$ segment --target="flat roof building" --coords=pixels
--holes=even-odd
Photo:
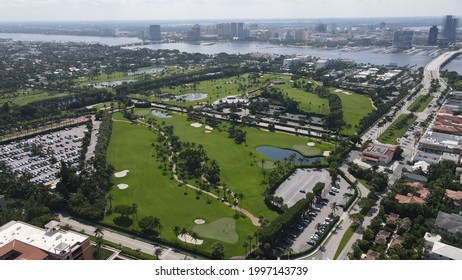
[[[452,246],[446,244],[441,242],[441,236],[436,234],[432,234],[427,232],[424,237],[425,241],[425,254],[424,254],[427,259],[434,260],[462,260],[462,249]]]
[[[59,222],[53,221],[45,225],[45,229],[39,228],[20,221],[11,221],[0,228],[0,260],[5,259],[17,259],[40,260],[44,259],[55,260],[88,260],[92,259],[90,239],[86,236],[73,232],[60,230]]]
[[[440,211],[439,211],[435,222],[436,226],[450,233],[454,234],[458,233],[462,233],[462,216],[453,213],[451,214]]]
[[[362,161],[367,162],[369,162],[375,164],[387,165],[392,161],[395,151],[396,148],[394,146],[382,144],[371,143],[362,153]]]

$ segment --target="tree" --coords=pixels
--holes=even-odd
[[[177,238],[180,234],[181,230],[182,229],[178,226],[174,226],[172,230],[174,233]]]
[[[197,252],[197,241],[199,236],[198,235],[195,231],[192,231],[191,234],[191,236],[195,243],[195,248]]]
[[[112,202],[114,198],[114,197],[112,193],[109,193],[107,198],[109,202],[110,206],[109,210],[112,211]]]
[[[245,254],[244,253],[245,257],[247,254],[247,248],[249,245],[249,243],[245,241],[243,242],[243,246]]]
[[[157,247],[154,252],[154,254],[159,261],[160,258],[161,253],[162,255],[163,249],[159,247]]]
[[[219,242],[217,242],[212,245],[212,257],[213,259],[217,259],[219,260],[224,258],[224,245]]]
[[[187,245],[187,241],[186,239],[188,232],[186,228],[184,226],[181,230],[181,234],[184,239],[184,241]]]
[[[97,244],[96,249],[96,255],[99,255],[100,253],[101,248],[104,234],[103,231],[102,227],[98,226],[97,226],[94,231],[95,236],[97,241],[96,244]]]
[[[252,241],[254,237],[253,234],[249,234],[247,237],[247,240],[249,240],[249,245],[251,251],[252,248]]]
[[[356,228],[358,227],[363,223],[364,219],[364,215],[363,215],[359,213],[354,213],[356,214],[352,214],[349,216],[353,223],[353,227]]]
[[[160,219],[156,217],[152,216],[148,216],[144,217],[138,222],[139,226],[144,234],[151,235],[157,237],[159,234],[161,226]]]
[[[238,192],[237,197],[239,200],[241,210],[242,208],[242,202],[245,196],[243,193],[239,193]]]

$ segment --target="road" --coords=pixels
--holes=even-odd
[[[104,228],[103,233],[103,239],[114,243],[123,245],[123,246],[131,248],[135,250],[140,249],[144,253],[154,255],[155,249],[157,248],[161,248],[164,250],[160,256],[160,260],[189,260],[196,259],[195,257],[177,252],[170,248],[162,247],[158,245],[155,245],[147,241],[141,240],[132,236],[123,235],[111,229]],[[60,224],[63,226],[68,225],[75,231],[81,232],[82,231],[87,234],[92,235],[96,227],[92,224],[80,222],[67,215],[59,214]]]

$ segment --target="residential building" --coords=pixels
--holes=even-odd
[[[150,25],[149,30],[149,39],[152,41],[161,41],[162,39],[161,33],[161,29],[160,25]]]
[[[364,259],[371,260],[375,260],[380,257],[380,253],[378,253],[378,252],[371,249],[369,249],[365,257],[364,258]]]
[[[437,26],[433,26],[430,28],[428,40],[428,45],[437,45],[438,41],[438,36],[439,30]]]
[[[60,230],[59,222],[52,221],[46,225],[44,229],[33,226],[23,222],[15,221],[12,221],[0,227],[0,260],[5,259],[11,259],[20,260],[24,259],[31,260],[41,260],[45,259],[50,260],[88,260],[92,259],[92,255],[90,241],[89,237],[73,232]]]
[[[192,42],[200,41],[201,39],[201,30],[200,26],[196,24],[187,32],[187,36],[186,40]]]
[[[394,213],[390,213],[387,218],[386,223],[387,224],[391,225],[395,225],[399,218],[399,214]]]
[[[395,48],[402,50],[408,49],[412,48],[412,45],[414,33],[413,31],[395,31],[394,35],[393,44]]]
[[[443,229],[448,232],[454,234],[458,233],[462,233],[462,216],[453,213],[451,214],[440,211],[439,210],[435,223],[435,225],[440,228]]]
[[[422,175],[417,174],[413,173],[406,172],[404,175],[405,178],[413,182],[419,182],[424,183],[424,184],[428,182],[428,178]]]
[[[425,258],[432,260],[462,260],[462,249],[452,246],[440,242],[442,238],[440,235],[430,233],[426,232],[424,237],[425,241],[425,250],[424,254]]]
[[[216,25],[217,34],[219,37],[228,38],[232,37],[231,24],[227,23],[222,23]]]
[[[455,191],[447,189],[445,191],[445,198],[449,200],[453,201],[454,205],[457,206],[461,206],[462,204],[462,191]]]
[[[448,115],[438,114],[434,123],[433,127],[433,131],[445,133],[458,135],[462,135],[462,116],[452,116]]]
[[[445,19],[443,21],[443,37],[448,40],[448,41],[453,43],[456,42],[457,29],[458,23],[458,19],[454,17],[451,15],[447,15]]]
[[[396,149],[394,146],[383,144],[374,143],[370,143],[368,147],[362,153],[362,161],[372,163],[374,164],[387,165],[392,161]]]
[[[388,243],[388,238],[390,237],[391,233],[387,231],[383,230],[380,230],[376,236],[375,239],[375,243],[379,244],[384,245]]]

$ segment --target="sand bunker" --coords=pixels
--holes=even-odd
[[[212,130],[214,129],[210,126],[206,125],[205,128],[207,130]]]
[[[206,130],[205,133],[212,133],[212,131],[208,130]]]
[[[194,122],[196,123],[192,123],[191,126],[197,128],[202,127],[202,124],[200,123]]]
[[[307,145],[311,147],[314,147],[316,144],[313,142],[308,142]]]
[[[117,178],[122,178],[126,176],[129,171],[130,170],[123,170],[125,171],[118,172],[113,175]]]
[[[203,240],[198,239],[194,239],[188,234],[184,234],[186,235],[179,235],[178,238],[180,240],[187,243],[192,244],[199,245],[203,244]]]
[[[335,92],[338,93],[342,93],[346,95],[352,95],[352,93],[344,90],[338,89],[336,89]]]
[[[327,157],[330,156],[331,152],[332,151],[324,151],[323,154],[323,156]]]
[[[127,189],[129,186],[130,185],[124,184],[118,184],[117,187],[122,190]]]
[[[201,224],[205,224],[205,220],[201,219],[197,219],[193,222],[196,224],[201,225]]]

